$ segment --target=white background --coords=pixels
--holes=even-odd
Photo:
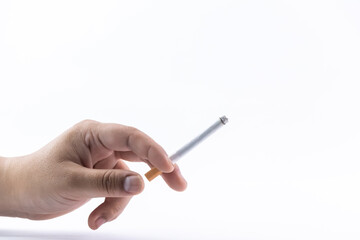
[[[118,219],[105,225],[95,232],[87,227],[87,216],[103,199],[95,199],[69,215],[46,221],[33,221],[21,219],[0,218],[0,239],[265,239],[360,239],[360,229],[360,5],[359,1],[228,1],[182,1],[29,1],[0,1],[0,156],[16,156],[32,153],[81,119],[92,119],[105,122],[116,122],[137,127],[158,141],[170,154],[225,114],[230,123],[179,162],[183,175],[188,179],[188,189],[182,193],[171,191],[159,178],[147,184],[143,193],[136,197]],[[149,169],[143,164],[131,164],[134,170],[144,173]]]

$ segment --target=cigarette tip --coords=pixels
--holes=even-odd
[[[228,118],[225,116],[221,117],[220,118],[221,122],[225,125],[228,121]]]

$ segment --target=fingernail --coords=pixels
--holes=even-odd
[[[104,218],[100,217],[101,218],[98,218],[95,222],[96,227],[98,228],[105,223],[106,223],[106,220]]]
[[[169,159],[170,163],[172,167],[172,171],[174,171],[175,167],[174,163],[172,162],[170,158]]]
[[[175,167],[174,163],[173,163],[169,157],[167,157],[168,159],[169,166],[171,166],[171,167],[168,172],[169,172],[169,173],[174,171]]]
[[[132,194],[139,193],[141,191],[142,187],[142,181],[140,177],[138,176],[128,176],[124,179],[123,186],[125,191]]]

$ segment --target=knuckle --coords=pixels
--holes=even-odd
[[[96,126],[98,122],[91,120],[84,120],[80,122],[79,122],[69,129],[68,133],[71,135],[76,134],[80,134],[80,135],[85,132],[89,129],[93,127],[94,126]]]
[[[127,143],[126,143],[129,148],[132,144],[133,145],[135,139],[136,139],[140,132],[139,130],[133,127],[127,127],[128,129],[128,134],[129,132],[127,139]]]
[[[127,126],[128,130],[128,132],[132,135],[138,135],[140,132],[140,130],[136,128],[131,126]]]
[[[113,195],[117,193],[118,186],[119,184],[119,180],[120,180],[117,176],[114,171],[108,170],[106,170],[99,179],[98,185],[101,190],[105,190],[109,195]]]
[[[99,122],[93,121],[95,120],[86,119],[84,120],[83,120],[76,124],[75,127],[82,128],[86,128],[97,124]]]
[[[96,126],[100,123],[95,121],[87,119],[88,120],[83,120],[72,127],[69,132],[69,136],[72,138],[76,138],[76,140],[80,140],[77,138],[81,138],[81,140],[84,140],[86,144],[92,140],[92,129],[96,128]]]

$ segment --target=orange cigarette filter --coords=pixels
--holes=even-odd
[[[156,168],[152,168],[152,169],[145,174],[145,175],[148,180],[148,181],[152,181],[154,179],[158,176],[162,174],[162,172]]]
[[[175,163],[184,155],[210,135],[222,126],[226,124],[228,122],[228,118],[225,116],[219,118],[219,120],[212,125],[201,134],[190,142],[177,151],[176,153],[169,157],[174,164]],[[162,174],[162,172],[156,168],[152,168],[152,169],[148,171],[145,175],[145,176],[150,182],[158,176]]]

